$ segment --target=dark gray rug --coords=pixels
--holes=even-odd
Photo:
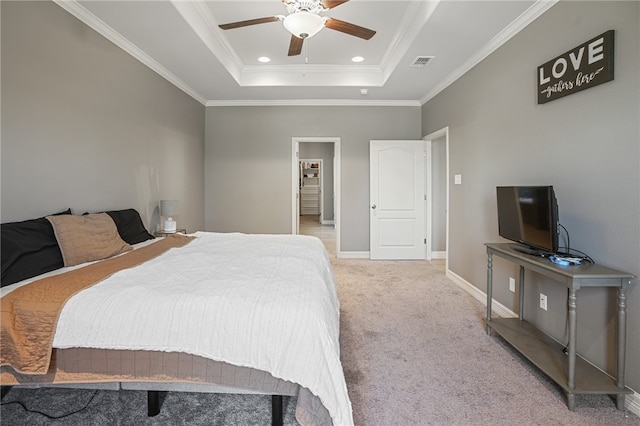
[[[0,421],[3,426],[66,425],[197,425],[219,426],[236,425],[256,426],[269,425],[271,421],[271,400],[270,396],[254,395],[230,395],[171,392],[166,394],[160,413],[154,417],[147,417],[146,392],[136,391],[122,391],[59,389],[24,389],[12,388],[2,401],[2,408],[0,412]],[[296,399],[292,397],[284,397],[284,424],[290,426],[298,425],[294,415]],[[19,401],[28,409],[46,413],[29,412],[15,401]],[[49,418],[67,415],[58,419]]]

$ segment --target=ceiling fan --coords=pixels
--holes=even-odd
[[[272,22],[282,21],[285,28],[292,34],[289,49],[288,56],[295,56],[301,53],[304,39],[311,37],[325,27],[367,40],[375,35],[375,31],[333,18],[319,15],[350,0],[280,0],[287,6],[288,16],[279,15],[218,25],[221,29],[226,30]]]

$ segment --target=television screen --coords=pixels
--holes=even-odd
[[[501,237],[550,253],[556,253],[558,249],[558,211],[556,198],[552,186],[499,186],[497,190],[497,199],[499,234]]]

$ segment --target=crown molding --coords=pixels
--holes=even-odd
[[[136,59],[203,105],[206,103],[206,99],[196,91],[152,58],[97,17],[85,8],[75,0],[53,0],[53,2],[84,23]]]
[[[560,0],[538,0],[508,26],[498,34],[480,50],[459,67],[450,74],[438,85],[424,95],[419,101],[422,106],[457,80],[509,40],[536,19],[557,3]]]
[[[327,99],[293,99],[289,100],[211,100],[205,103],[207,107],[234,106],[352,106],[375,107],[421,107],[420,101],[414,100],[379,100]]]

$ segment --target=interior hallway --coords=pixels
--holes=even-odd
[[[319,220],[319,216],[313,215],[301,215],[300,218],[299,234],[303,235],[316,236],[323,242],[329,254],[330,258],[336,258],[336,232],[333,224],[325,225],[320,224]]]

